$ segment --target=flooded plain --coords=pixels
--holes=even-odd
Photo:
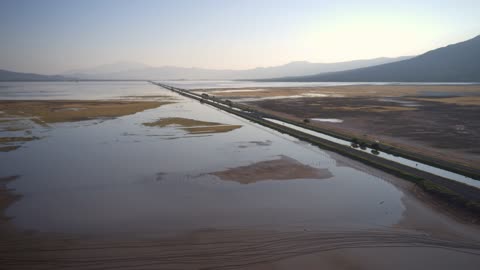
[[[47,126],[31,124],[27,132],[38,139],[24,142],[16,150],[0,153],[0,178],[19,176],[6,184],[10,192],[22,196],[7,207],[4,215],[10,218],[7,223],[20,232],[33,232],[37,235],[54,234],[58,237],[87,236],[89,240],[114,235],[116,240],[108,240],[111,246],[124,237],[136,243],[164,243],[161,249],[144,251],[149,255],[128,267],[134,268],[149,260],[153,268],[195,269],[202,265],[220,269],[241,268],[264,269],[289,269],[293,265],[301,265],[305,269],[333,264],[332,269],[349,269],[335,260],[358,261],[361,252],[374,247],[389,256],[408,258],[412,248],[417,251],[416,260],[403,260],[398,269],[418,264],[431,265],[433,255],[445,263],[438,270],[461,264],[464,269],[474,269],[480,262],[480,236],[478,227],[457,220],[440,208],[431,204],[430,199],[405,181],[277,132],[176,94],[147,82],[64,82],[58,83],[0,83],[0,99],[37,100],[41,99],[76,100],[143,100],[170,101],[161,106],[122,116],[70,122],[51,123]],[[368,253],[360,265],[374,269],[383,260]],[[0,137],[21,136],[26,130],[14,131],[1,129]],[[205,244],[206,253],[198,253],[189,242]],[[99,260],[110,257],[112,251],[104,251],[95,253]],[[192,127],[209,127],[201,132],[190,132]],[[218,132],[213,127],[236,127]],[[83,246],[72,240],[73,251]],[[116,266],[122,266],[122,259],[110,261]],[[36,257],[35,247],[28,256]],[[1,252],[7,252],[9,247],[1,247]],[[191,258],[174,260],[179,256]],[[93,265],[82,265],[85,270]],[[251,253],[238,249],[251,249]],[[152,239],[144,235],[156,235]],[[83,258],[88,254],[76,254]]]

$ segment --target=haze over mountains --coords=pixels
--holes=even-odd
[[[4,70],[0,70],[0,81],[51,81],[66,80],[67,78],[57,75],[44,75],[29,73],[25,73],[15,72]]]
[[[386,57],[364,60],[359,60],[334,63],[313,63],[305,61],[292,62],[281,66],[264,67],[242,70],[227,70],[196,68],[188,68],[172,66],[152,67],[141,63],[131,62],[120,62],[112,64],[103,65],[91,68],[71,70],[56,76],[49,76],[34,74],[29,74],[4,71],[0,71],[0,80],[179,80],[183,79],[188,80],[213,80],[260,79],[287,76],[299,76],[315,74],[325,72],[331,72],[371,66],[403,60],[412,57],[406,56],[407,57],[387,58]]]
[[[89,69],[71,71],[61,75],[83,79],[123,79],[168,80],[176,80],[180,79],[193,80],[203,80],[258,79],[287,76],[297,76],[310,75],[319,73],[345,70],[376,65],[398,61],[410,58],[411,57],[399,57],[397,58],[380,58],[334,63],[313,63],[305,61],[292,62],[281,66],[264,67],[242,70],[228,70],[197,68],[188,68],[171,66],[151,67],[139,63],[129,62],[121,62],[114,64],[97,67]]]
[[[374,66],[344,71],[297,77],[276,78],[265,80],[266,81],[305,82],[322,82],[326,81],[347,82],[480,82],[480,35],[472,39],[433,50],[418,56],[402,61]]]
[[[304,82],[321,82],[325,81],[340,82],[480,82],[480,35],[469,40],[433,50],[414,57],[380,58],[334,63],[312,63],[304,61],[294,62],[285,65],[270,67],[264,67],[242,70],[222,70],[198,68],[188,68],[171,66],[151,67],[140,63],[130,62],[122,62],[85,69],[72,70],[59,75],[52,76],[26,73],[22,73],[0,70],[0,80],[35,80],[39,81],[58,80],[206,80],[242,80]]]

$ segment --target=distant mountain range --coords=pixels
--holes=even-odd
[[[299,76],[315,74],[325,72],[331,72],[371,66],[403,60],[412,57],[384,58],[379,58],[364,60],[359,60],[335,63],[313,63],[305,61],[292,62],[281,66],[264,67],[242,70],[226,70],[195,68],[188,68],[171,66],[155,67],[151,67],[140,63],[130,62],[121,62],[84,69],[71,70],[56,76],[50,76],[34,74],[19,73],[8,71],[0,71],[0,80],[91,80],[235,80],[239,79],[246,80],[251,80],[276,77],[291,76]]]
[[[312,63],[304,61],[290,63],[285,65],[242,70],[223,70],[196,68],[187,68],[171,66],[151,67],[140,63],[128,62],[122,62],[85,69],[72,70],[59,75],[52,76],[0,70],[0,81],[13,80],[24,81],[77,80],[213,80],[246,80],[269,81],[310,82],[334,81],[339,82],[480,82],[480,35],[469,40],[430,51],[415,57],[381,58],[334,63]]]
[[[312,63],[304,61],[292,62],[285,65],[269,67],[261,67],[252,69],[240,70],[226,70],[195,68],[188,68],[171,66],[151,67],[142,64],[129,62],[122,62],[88,69],[71,71],[61,75],[82,79],[134,79],[157,80],[176,80],[180,79],[191,80],[230,80],[241,79],[245,80],[287,76],[299,76],[315,74],[325,72],[330,72],[365,67],[398,61],[410,58],[411,57],[399,57],[397,58],[380,58],[334,63]]]
[[[30,73],[23,73],[15,72],[4,70],[0,70],[0,81],[49,81],[68,80],[65,77],[57,75],[49,76],[51,75],[42,75]]]
[[[299,76],[294,75],[282,78],[267,79],[263,81],[305,82],[323,82],[327,81],[346,82],[480,82],[480,35],[472,39],[430,51],[421,55],[406,60],[380,65],[337,72],[333,72],[307,76]]]

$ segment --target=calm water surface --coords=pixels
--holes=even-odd
[[[376,175],[382,175],[373,169],[359,170],[355,162],[339,158],[335,155],[281,134],[177,95],[154,85],[141,82],[94,82],[90,83],[0,83],[0,99],[107,99],[133,95],[168,95],[176,97],[179,102],[112,120],[100,120],[55,124],[48,128],[37,128],[32,132],[43,139],[27,143],[15,151],[0,154],[0,176],[21,175],[8,186],[24,196],[11,206],[6,213],[19,228],[47,232],[67,232],[82,233],[183,231],[211,228],[261,228],[278,229],[301,228],[311,229],[344,228],[381,228],[394,225],[401,220],[404,213],[403,192],[389,182]],[[222,180],[208,173],[279,158],[282,154],[307,165],[329,170],[334,177],[326,179],[269,180],[246,185]],[[182,130],[172,127],[146,127],[141,124],[165,117],[182,117],[238,125],[243,127],[227,133],[188,135]]]

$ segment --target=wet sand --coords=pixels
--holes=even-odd
[[[216,176],[223,180],[234,181],[243,184],[249,184],[261,181],[270,180],[280,180],[303,179],[326,179],[333,176],[328,169],[320,169],[305,165],[287,156],[282,156],[278,159],[259,162],[248,165],[230,169],[223,171],[210,173]]]
[[[420,202],[417,196],[412,193],[403,198],[406,208],[404,217],[395,227],[380,229],[356,230],[329,229],[312,231],[300,228],[286,231],[241,228],[228,230],[206,229],[177,234],[143,234],[139,232],[135,234],[117,234],[87,235],[31,232],[14,229],[4,219],[0,219],[0,263],[7,269],[182,269],[254,269],[258,270],[277,269],[390,269],[476,269],[480,261],[480,237],[477,227],[461,223]],[[0,211],[19,198],[3,186],[0,190]],[[388,180],[402,190],[407,190],[412,187],[409,183],[390,176]],[[352,165],[368,171],[372,169],[353,161],[345,160],[344,165]],[[13,181],[16,176],[2,178],[2,182]]]
[[[363,231],[287,232],[240,230],[203,230],[176,237],[164,237],[148,235],[120,238],[106,237],[98,239],[72,237],[66,238],[55,236],[46,237],[38,235],[13,239],[5,239],[0,248],[1,254],[8,254],[8,258],[0,258],[2,265],[12,269],[172,269],[334,269],[476,269],[480,260],[478,256],[478,244],[467,241],[454,242],[400,230],[392,231]],[[24,248],[27,242],[29,249]]]
[[[7,219],[0,220],[0,264],[8,269],[255,269],[261,270],[274,269],[395,269],[476,269],[480,261],[480,236],[478,227],[457,220],[444,214],[441,210],[424,203],[417,193],[411,192],[412,184],[354,161],[343,158],[337,154],[331,153],[341,166],[352,167],[372,174],[382,178],[404,192],[403,202],[406,208],[402,219],[395,226],[373,229],[358,229],[326,228],[322,230],[303,229],[301,225],[295,229],[283,230],[273,230],[244,227],[233,229],[210,229],[196,230],[185,233],[117,233],[96,235],[82,234],[44,233],[20,230],[12,227]],[[4,209],[19,197],[3,185],[0,189],[0,211]],[[297,162],[283,156],[277,163],[286,163],[295,167]],[[17,176],[1,178],[3,183],[14,181]],[[257,166],[264,167],[273,161],[266,161]]]
[[[173,236],[158,234],[142,234],[91,236],[18,232],[10,231],[6,234],[0,233],[2,240],[0,247],[0,261],[6,269],[235,269],[346,269],[472,269],[476,269],[480,261],[480,245],[478,240],[459,238],[455,239],[433,236],[419,230],[387,229],[350,231],[338,230],[312,231],[299,230],[286,232],[250,229],[222,230],[201,230]]]

